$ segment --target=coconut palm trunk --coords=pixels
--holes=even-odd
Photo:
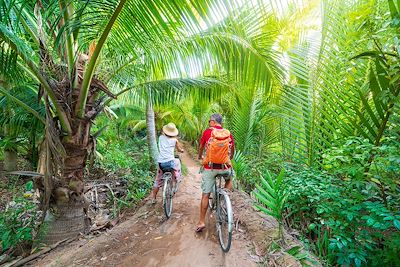
[[[17,154],[16,147],[12,147],[9,145],[7,145],[4,150],[4,170],[7,171],[15,171],[17,168]],[[5,136],[8,137],[9,133],[9,131],[7,125],[4,129]]]
[[[150,154],[151,160],[152,163],[155,168],[157,165],[158,152],[157,143],[157,139],[155,123],[155,115],[153,107],[153,105],[150,99],[147,100],[146,109],[146,117],[147,133],[147,137]]]
[[[45,218],[47,231],[45,238],[46,243],[53,243],[66,238],[74,237],[77,233],[84,232],[85,228],[85,214],[87,210],[86,200],[84,196],[84,172],[88,155],[93,147],[93,141],[90,135],[91,122],[84,120],[74,119],[72,124],[76,130],[70,136],[58,136],[64,155],[62,162],[54,161],[58,164],[53,165],[53,170],[60,172],[59,179],[53,180],[52,183],[51,197],[49,197],[49,202],[48,211]],[[47,160],[54,160],[52,157],[47,157]],[[47,142],[54,142],[54,140],[47,140]],[[47,162],[47,167],[52,163]]]
[[[6,138],[10,138],[8,144],[5,144],[4,149],[4,170],[7,171],[15,171],[17,168],[17,156],[18,158],[16,144],[13,145],[13,142],[10,141],[15,139],[13,137],[12,139],[12,134],[9,128],[11,128],[6,124],[3,129],[5,130],[3,132]],[[9,116],[10,116],[10,112],[6,109],[2,111]]]
[[[4,170],[7,171],[15,171],[17,168],[17,155],[16,151],[12,150],[4,150]]]

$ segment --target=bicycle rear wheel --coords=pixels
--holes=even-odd
[[[225,192],[221,190],[217,194],[216,220],[217,228],[218,235],[221,248],[225,253],[229,251],[231,246],[233,226],[233,215],[231,203],[229,197]]]
[[[169,175],[167,174],[168,175],[165,180],[164,182],[163,193],[163,204],[164,212],[167,218],[171,218],[170,217],[172,213],[172,206],[173,206],[172,202],[173,194],[174,194],[173,189],[172,176],[170,173]]]

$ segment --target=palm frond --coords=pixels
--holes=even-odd
[[[315,164],[320,156],[320,152],[331,146],[337,140],[356,135],[361,135],[373,142],[378,138],[378,133],[385,116],[385,104],[376,96],[385,91],[393,91],[388,84],[387,74],[382,71],[382,61],[377,62],[358,59],[355,55],[359,50],[359,58],[374,55],[381,59],[388,56],[383,53],[362,51],[371,45],[371,40],[360,37],[364,34],[369,34],[370,28],[361,28],[364,22],[361,16],[367,16],[374,12],[382,12],[381,5],[374,6],[369,4],[364,4],[360,1],[325,1],[323,7],[324,13],[321,46],[307,45],[307,39],[303,49],[296,50],[290,55],[291,61],[291,73],[294,84],[286,87],[282,95],[283,105],[282,109],[283,119],[282,124],[285,129],[282,142],[284,147],[298,158],[310,165]],[[366,9],[362,14],[358,13],[362,8]],[[377,25],[376,30],[381,29],[381,25]]]
[[[37,92],[30,87],[21,86],[19,87],[15,87],[10,90],[7,90],[0,88],[0,93],[3,93],[4,95],[0,97],[0,109],[4,111],[0,116],[0,125],[4,126],[5,125],[16,133],[26,131],[26,129],[30,129],[33,124],[37,124],[40,120],[44,125],[45,111],[44,105],[42,102],[38,102],[36,99]]]
[[[284,207],[287,196],[286,187],[284,181],[284,170],[282,169],[278,176],[273,179],[272,175],[267,171],[265,177],[260,177],[261,184],[256,184],[256,188],[253,193],[258,203],[255,204],[255,207],[265,213],[274,217],[281,223],[283,212]]]

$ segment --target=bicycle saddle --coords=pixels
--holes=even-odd
[[[169,167],[167,168],[161,168],[161,170],[163,173],[168,172],[172,172],[175,170],[173,168]]]
[[[218,176],[226,178],[230,176],[230,173],[227,173],[223,174],[218,174],[214,177],[218,177]]]

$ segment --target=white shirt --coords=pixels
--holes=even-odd
[[[158,147],[159,145],[159,151],[158,162],[161,163],[167,162],[173,160],[174,160],[174,151],[177,140],[176,138],[171,138],[164,135],[160,135],[159,140]]]

